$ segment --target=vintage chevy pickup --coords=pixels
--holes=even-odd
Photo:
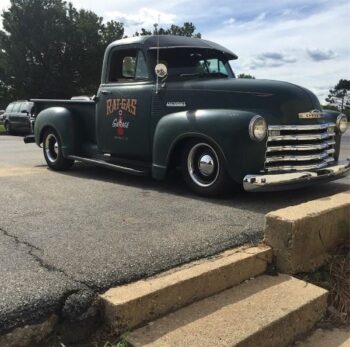
[[[228,61],[238,58],[233,52],[213,42],[192,38],[172,36],[146,36],[124,39],[111,43],[106,50],[102,70],[101,84],[95,97],[69,100],[34,100],[36,113],[34,136],[25,138],[25,142],[35,142],[41,146],[48,166],[54,170],[67,170],[77,161],[86,162],[137,175],[151,175],[157,179],[163,179],[171,168],[180,168],[185,181],[191,189],[202,195],[213,196],[226,192],[229,184],[241,184],[248,191],[284,190],[336,179],[346,175],[350,170],[350,161],[338,162],[341,138],[348,126],[347,117],[339,112],[322,110],[317,97],[307,89],[289,83],[269,80],[236,79]]]

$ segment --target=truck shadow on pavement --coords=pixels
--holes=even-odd
[[[192,199],[208,203],[227,206],[259,213],[265,214],[271,211],[289,206],[298,204],[332,195],[350,190],[350,184],[343,181],[336,181],[289,191],[285,191],[262,193],[256,193],[246,192],[242,189],[229,191],[226,197],[220,198],[205,198],[194,194],[187,188],[179,172],[173,172],[163,181],[158,181],[150,177],[140,177],[109,170],[101,167],[92,166],[82,163],[76,163],[71,171],[60,172],[59,174],[86,179],[92,179],[137,188],[142,190],[145,197],[150,196],[152,192],[171,194],[187,199]]]

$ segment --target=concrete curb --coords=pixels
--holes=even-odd
[[[254,346],[265,347],[277,346],[282,347],[290,346],[292,342],[312,329],[315,323],[321,319],[326,310],[327,304],[327,291],[287,275],[271,276],[262,275],[218,294],[194,303],[130,333],[125,339],[134,347],[181,347],[185,346],[198,347],[211,347],[215,346],[226,347],[250,347]]]
[[[265,226],[265,243],[273,248],[277,269],[282,272],[292,274],[312,271],[324,264],[327,259],[329,252],[343,241],[350,238],[350,191],[328,197],[289,207],[272,212],[266,215]]]
[[[52,333],[59,318],[55,315],[53,315],[44,322],[33,325],[25,325],[27,326],[17,328],[10,332],[4,335],[0,336],[0,347],[17,347],[34,346],[44,338]]]
[[[265,272],[268,264],[272,258],[272,250],[266,246],[243,248],[227,251],[211,259],[207,259],[176,268],[169,272],[147,279],[110,289],[100,297],[103,308],[103,314],[107,324],[116,332],[123,333],[191,303],[210,296],[236,285],[249,278],[257,276]]]

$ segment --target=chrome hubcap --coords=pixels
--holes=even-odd
[[[51,133],[51,134],[48,135],[45,140],[45,149],[46,155],[49,161],[53,163],[57,160],[59,152],[59,148],[57,139],[55,135]]]
[[[219,160],[217,154],[213,148],[209,144],[203,143],[199,143],[194,145],[189,152],[187,160],[187,166],[188,172],[193,182],[202,187],[208,187],[215,183],[218,177],[220,168],[219,164]]]
[[[208,154],[204,154],[206,155],[201,156],[199,160],[199,164],[198,165],[199,171],[203,176],[207,177],[213,174],[215,168],[214,159]]]

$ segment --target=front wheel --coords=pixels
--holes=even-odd
[[[232,184],[232,182],[227,173],[224,166],[224,161],[221,152],[205,141],[190,141],[184,148],[182,156],[182,168],[184,179],[187,185],[196,193],[204,196],[213,197],[220,196],[227,192],[227,188]]]
[[[44,156],[48,166],[52,169],[58,171],[68,170],[74,164],[74,160],[71,160],[63,157],[61,141],[57,133],[52,129],[50,129],[45,132],[43,139],[43,150]]]

